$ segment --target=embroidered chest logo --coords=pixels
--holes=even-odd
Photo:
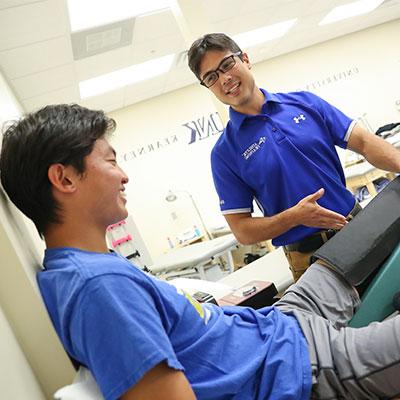
[[[296,117],[297,116],[293,117],[293,121],[297,124],[299,124],[301,121],[306,119],[304,115],[305,114],[300,114],[300,115]]]
[[[266,137],[264,136],[259,138],[258,142],[252,143],[242,154],[243,158],[246,160],[262,147],[263,145],[266,141]]]

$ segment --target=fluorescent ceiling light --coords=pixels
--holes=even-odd
[[[336,7],[329,12],[317,25],[323,25],[335,22],[352,17],[363,14],[368,13],[372,11],[382,4],[385,0],[360,0],[351,3]]]
[[[164,9],[169,7],[169,0],[144,0],[140,1],[132,0],[68,0],[68,7],[70,19],[71,31],[73,32],[107,24],[118,21],[127,19],[136,16]]]
[[[279,38],[283,36],[291,29],[298,19],[294,17],[294,19],[289,20],[271,25],[260,28],[233,36],[233,39],[243,48],[250,47],[269,41]]]
[[[95,96],[104,93],[154,77],[166,73],[171,67],[174,57],[174,53],[166,56],[141,63],[93,78],[83,81],[79,83],[80,97],[82,99]]]

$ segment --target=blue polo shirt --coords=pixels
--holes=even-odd
[[[336,108],[317,96],[309,92],[278,93],[273,94],[261,89],[265,97],[260,115],[247,115],[239,113],[230,108],[230,120],[214,147],[211,154],[212,169],[214,182],[220,201],[222,214],[252,212],[254,199],[265,216],[272,216],[294,206],[303,198],[323,187],[326,194],[317,202],[322,206],[346,216],[355,205],[354,195],[346,189],[344,173],[335,146],[346,148],[348,139],[355,122]],[[279,246],[295,242],[304,238],[318,230],[300,225],[273,239],[273,244]]]

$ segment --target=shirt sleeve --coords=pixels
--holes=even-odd
[[[171,368],[184,370],[177,358],[164,328],[161,318],[151,294],[131,278],[121,275],[110,274],[101,276],[93,279],[87,284],[79,297],[71,320],[70,333],[77,359],[86,361],[88,367],[93,374],[106,400],[118,398],[130,388],[138,382],[143,375],[162,361],[166,361]]]
[[[310,99],[312,103],[320,113],[324,120],[334,142],[338,146],[342,148],[347,148],[347,144],[352,130],[356,122],[334,106],[329,103],[318,96],[310,92],[304,92]]]
[[[249,186],[238,176],[228,164],[227,160],[220,156],[219,152],[214,148],[211,154],[211,163],[213,179],[216,190],[219,197],[220,207],[222,214],[228,214],[249,212],[253,212],[253,192]]]

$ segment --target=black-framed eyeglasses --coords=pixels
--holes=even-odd
[[[206,74],[200,82],[200,84],[208,88],[209,88],[216,83],[219,78],[219,74],[218,71],[225,73],[232,69],[235,66],[236,62],[235,56],[239,56],[243,53],[239,51],[222,59],[217,68],[214,70],[207,72]]]

